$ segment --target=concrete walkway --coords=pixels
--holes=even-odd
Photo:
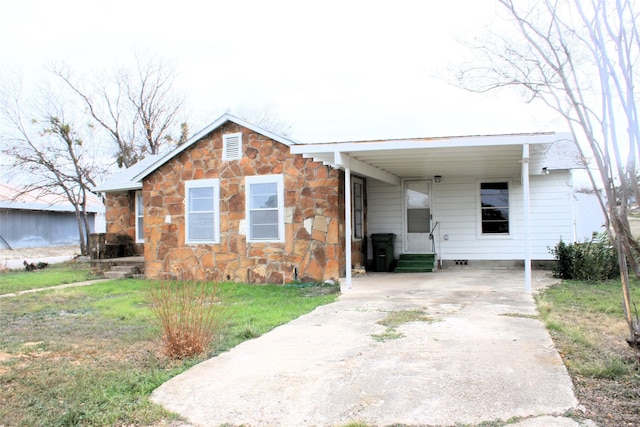
[[[570,378],[542,323],[537,319],[532,296],[524,292],[523,272],[519,271],[442,270],[434,274],[377,274],[355,279],[351,290],[346,290],[336,303],[321,307],[256,339],[245,342],[230,351],[196,366],[159,387],[152,395],[152,400],[185,417],[194,426],[238,425],[255,426],[339,426],[358,420],[374,427],[394,424],[438,426],[472,425],[487,421],[523,418],[515,426],[579,426],[577,422],[562,416],[566,411],[577,407]],[[386,327],[377,323],[391,312],[422,308],[433,320],[406,323],[398,328],[401,337],[380,342],[372,335],[385,333]],[[546,286],[553,281],[543,272],[534,272],[534,287]]]

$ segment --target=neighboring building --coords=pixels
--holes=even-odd
[[[27,191],[4,184],[0,184],[0,248],[24,248],[79,245],[79,233],[74,208],[63,196],[44,194],[37,190]],[[104,214],[104,205],[99,197],[91,195],[88,205],[92,232],[99,232],[105,229]]]
[[[146,275],[151,278],[187,278],[282,284],[294,280],[323,280],[346,276],[349,282],[352,264],[377,265],[370,238],[395,234],[386,244],[394,259],[406,254],[433,254],[437,265],[530,265],[531,260],[551,260],[548,249],[560,239],[575,240],[573,194],[571,170],[580,167],[577,150],[569,135],[549,133],[304,144],[270,132],[227,114],[166,155],[149,157],[96,188],[106,195],[107,242],[128,239],[137,241],[136,252],[144,255]]]

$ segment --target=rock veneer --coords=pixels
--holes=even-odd
[[[288,146],[232,122],[227,122],[171,159],[143,180],[145,274],[150,278],[165,278],[246,282],[251,283],[285,283],[293,281],[319,281],[339,277],[345,271],[344,252],[344,173],[315,161],[291,154]],[[246,217],[245,177],[257,175],[281,175],[284,183],[285,242],[248,242],[245,231]],[[185,244],[185,180],[220,178],[220,242],[216,244]],[[242,132],[242,157],[238,160],[222,160],[223,134]],[[118,214],[113,213],[108,233],[120,232],[130,233],[130,220],[125,219],[123,205]],[[125,203],[114,198],[113,205]]]

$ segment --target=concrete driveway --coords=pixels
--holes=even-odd
[[[230,351],[196,366],[159,387],[152,395],[152,400],[181,415],[197,426],[241,425],[252,426],[339,426],[356,421],[380,427],[396,423],[408,425],[447,426],[523,418],[515,426],[579,426],[577,422],[561,415],[577,406],[569,376],[542,323],[534,317],[536,313],[532,297],[524,291],[523,271],[510,270],[483,271],[460,269],[421,274],[376,274],[354,279],[352,289],[345,290],[337,302],[317,309],[256,339],[245,342]],[[383,341],[376,340],[372,335],[384,333],[387,328],[377,323],[391,312],[421,308],[434,320],[405,323],[397,329],[404,336]],[[533,287],[541,287],[553,282],[545,272],[534,272]]]

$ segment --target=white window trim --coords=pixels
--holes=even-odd
[[[247,176],[245,179],[245,203],[246,211],[245,215],[247,225],[246,230],[247,242],[251,243],[264,242],[284,242],[284,182],[283,175],[264,175],[260,176]],[[277,183],[278,205],[278,237],[270,239],[254,239],[251,237],[250,194],[250,185],[260,183]]]
[[[144,243],[144,229],[140,230],[139,223],[139,218],[142,217],[144,223],[144,205],[140,206],[142,199],[142,191],[138,190],[139,191],[135,191],[135,232],[136,240],[135,238],[136,243]],[[138,213],[141,212],[141,215]]]
[[[513,188],[512,180],[504,178],[503,179],[497,178],[493,178],[491,179],[483,179],[477,180],[476,189],[477,232],[477,238],[485,240],[509,240],[514,238],[514,229]],[[509,194],[509,233],[488,233],[486,234],[482,233],[482,220],[481,197],[481,184],[486,183],[501,183],[506,181]]]
[[[361,241],[365,235],[364,228],[364,183],[363,179],[356,177],[352,177],[352,189],[351,193],[352,197],[351,204],[352,202],[352,239],[355,241]],[[354,188],[355,184],[359,184],[361,187],[361,207],[360,218],[362,226],[362,235],[359,237],[355,237],[356,227],[355,195]]]
[[[223,147],[222,160],[226,161],[231,160],[238,160],[242,158],[242,132],[226,134],[223,135]],[[233,140],[237,138],[238,145],[237,149],[237,153],[233,156],[228,156],[228,144],[229,140]]]
[[[216,244],[220,242],[220,190],[220,179],[205,179],[201,180],[185,181],[185,244]],[[193,188],[213,188],[213,199],[214,217],[213,222],[214,232],[214,236],[213,240],[189,239],[189,224],[189,190]]]

